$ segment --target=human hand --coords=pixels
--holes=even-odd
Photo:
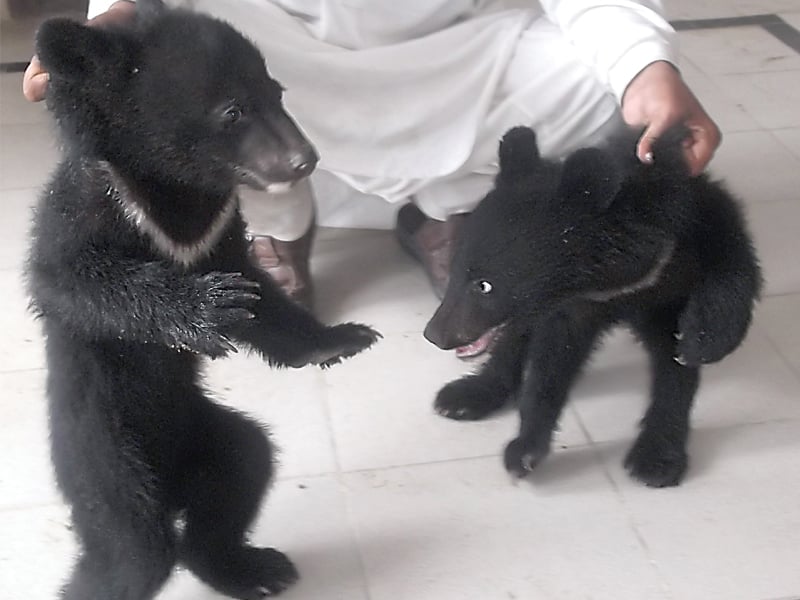
[[[641,162],[652,162],[652,143],[673,125],[684,124],[689,132],[684,142],[684,152],[691,175],[699,175],[710,161],[722,138],[720,130],[688,87],[675,67],[666,61],[657,61],[644,68],[628,85],[622,99],[622,117],[628,125],[646,127],[637,145],[636,153]]]
[[[24,97],[31,102],[37,102],[44,99],[49,76],[42,66],[37,56],[33,56],[24,74],[22,88]],[[92,26],[102,26],[112,24],[124,24],[134,19],[136,4],[127,0],[119,0],[110,6],[107,12],[98,15],[86,23]]]

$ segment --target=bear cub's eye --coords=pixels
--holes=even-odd
[[[232,124],[238,122],[242,118],[243,114],[243,109],[238,105],[234,104],[227,107],[223,112],[222,116],[224,121],[228,124]]]
[[[476,284],[478,291],[482,294],[486,295],[492,292],[493,286],[489,281],[485,280],[479,280]]]

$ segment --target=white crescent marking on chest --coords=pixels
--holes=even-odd
[[[673,256],[676,244],[674,240],[666,243],[661,253],[651,269],[640,279],[630,284],[616,288],[605,290],[600,290],[587,293],[585,297],[590,300],[602,302],[608,301],[623,296],[632,294],[655,286],[658,282],[664,269]]]
[[[107,193],[117,201],[128,221],[150,240],[157,251],[166,257],[184,266],[191,266],[209,254],[234,216],[238,205],[238,195],[232,193],[199,239],[188,244],[176,242],[148,215],[146,210],[134,200],[132,193],[110,165],[102,165],[113,184]]]

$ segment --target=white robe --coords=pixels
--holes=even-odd
[[[331,173],[354,189],[395,203],[413,196],[428,215],[437,218],[471,209],[489,186],[496,167],[497,139],[510,127],[523,123],[536,129],[542,153],[557,156],[597,138],[614,118],[625,87],[642,68],[659,59],[675,63],[674,32],[662,16],[658,0],[418,0],[167,0],[168,4],[194,7],[228,21],[254,41],[264,54],[271,72],[286,88],[285,104],[320,152],[320,171]],[[367,203],[346,212],[342,225],[364,225]],[[90,16],[105,10],[112,0],[90,0]]]

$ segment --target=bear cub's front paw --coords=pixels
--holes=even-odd
[[[497,387],[480,375],[469,375],[460,379],[451,382],[446,385],[438,392],[434,405],[436,412],[445,417],[456,420],[477,420],[482,419],[502,407],[505,403],[505,399]]]
[[[224,590],[240,600],[259,600],[279,594],[287,589],[300,578],[297,569],[285,554],[273,548],[248,548],[243,560],[240,584]]]
[[[198,302],[198,330],[187,345],[190,350],[213,357],[222,356],[235,349],[227,335],[229,328],[243,321],[254,318],[253,308],[261,297],[259,284],[246,278],[240,273],[211,272],[197,278],[195,285]]]
[[[550,444],[549,440],[526,439],[518,437],[510,442],[507,446],[504,453],[504,464],[507,471],[515,477],[522,478],[526,476],[536,468],[540,462],[546,458],[550,451]]]
[[[376,341],[382,337],[380,333],[365,325],[353,323],[345,323],[326,327],[315,341],[313,349],[297,358],[289,363],[291,367],[300,367],[310,364],[314,364],[326,368],[336,364],[372,346]]]

